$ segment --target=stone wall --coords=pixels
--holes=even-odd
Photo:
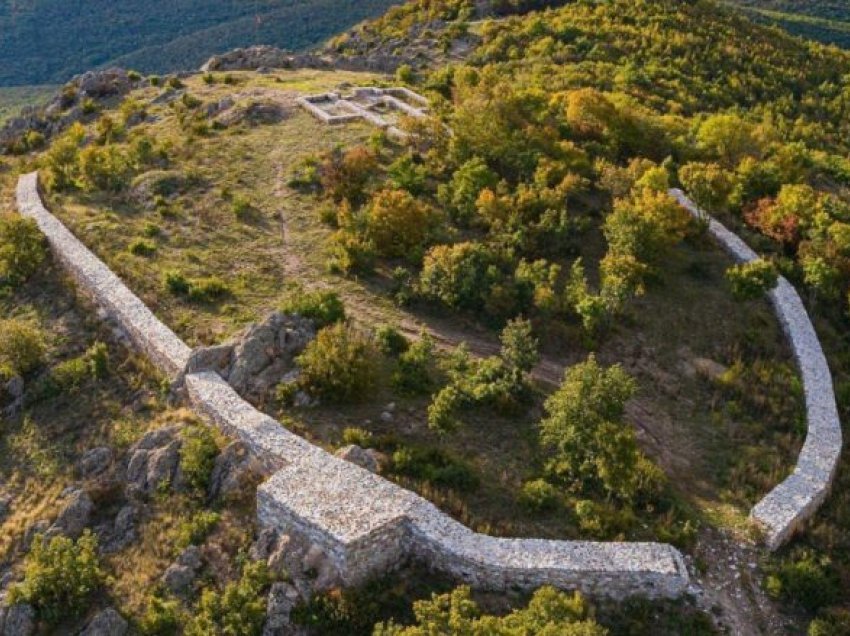
[[[194,367],[184,375],[191,351],[93,254],[89,251],[41,204],[36,173],[21,177],[17,192],[20,213],[36,219],[59,259],[85,291],[128,333],[133,342],[169,375],[182,379],[191,403],[198,413],[230,435],[242,440],[272,476],[257,489],[258,519],[262,525],[306,536],[330,555],[343,581],[353,584],[397,566],[409,558],[421,558],[434,567],[483,589],[531,589],[546,584],[617,598],[633,595],[676,598],[686,590],[689,578],[681,555],[673,546],[651,543],[607,543],[495,538],[475,533],[438,510],[433,504],[383,478],[332,455],[293,434],[243,400],[215,371]]]
[[[785,333],[792,347],[803,381],[806,404],[808,430],[806,439],[793,473],[759,502],[751,511],[751,517],[764,531],[766,545],[773,551],[785,543],[815,512],[828,495],[840,461],[842,442],[842,432],[836,405],[830,370],[816,333],[802,301],[794,288],[785,278],[781,277],[776,288],[770,292],[770,298]],[[671,190],[671,194],[694,216],[709,221],[709,232],[737,262],[746,262],[757,259],[758,255],[737,236],[717,221],[708,217],[680,190]]]
[[[185,367],[191,352],[190,348],[156,317],[140,299],[134,295],[112,271],[83,245],[63,224],[45,209],[40,196],[37,173],[31,173],[20,177],[16,193],[19,212],[24,216],[35,220],[49,242],[54,253],[75,281],[82,292],[90,297],[125,334],[139,350],[150,358],[165,373],[172,378],[177,377]]]

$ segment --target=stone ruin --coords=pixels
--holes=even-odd
[[[329,125],[338,125],[360,120],[364,120],[398,138],[405,138],[406,134],[396,126],[398,114],[415,118],[422,118],[426,116],[428,105],[426,98],[404,87],[385,88],[371,87],[354,87],[347,97],[335,92],[302,97],[298,100],[298,104],[319,120]]]

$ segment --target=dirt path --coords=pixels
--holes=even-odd
[[[759,562],[764,551],[754,544],[713,528],[706,528],[701,533],[691,561],[700,564],[702,572],[694,573],[695,568],[691,567],[693,582],[692,588],[698,607],[713,617],[717,627],[725,633],[744,636],[769,635],[791,633],[793,622],[779,612],[778,606],[765,594],[762,583],[763,575]]]

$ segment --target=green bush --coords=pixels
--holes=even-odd
[[[235,195],[231,203],[231,208],[236,220],[243,221],[249,220],[253,216],[255,209],[251,202],[245,197],[241,195]]]
[[[391,471],[395,474],[423,481],[437,487],[448,488],[464,491],[472,490],[478,486],[478,479],[470,467],[461,461],[451,457],[438,449],[434,448],[410,447],[405,446],[396,450],[392,455]]]
[[[344,445],[356,445],[365,448],[371,447],[372,441],[372,434],[365,429],[353,427],[346,427],[342,433],[342,440]]]
[[[762,297],[776,286],[778,279],[778,272],[775,266],[771,263],[762,259],[759,259],[746,263],[733,266],[726,270],[726,278],[730,285],[732,293],[736,300],[743,301],[754,300]]]
[[[557,506],[559,499],[559,492],[555,487],[543,479],[537,479],[531,481],[525,482],[520,493],[520,501],[525,507],[534,512],[543,512],[550,511]]]
[[[215,528],[221,519],[221,515],[217,512],[209,510],[201,510],[181,522],[176,529],[174,541],[175,549],[179,552],[192,545],[200,545],[209,535]]]
[[[231,293],[229,286],[218,277],[209,277],[207,278],[197,279],[191,282],[188,294],[189,299],[196,302],[207,303],[212,303],[218,301],[227,296]]]
[[[147,607],[139,622],[139,630],[145,636],[178,636],[182,620],[182,611],[180,601],[173,599],[164,599],[154,596],[149,599]]]
[[[462,586],[447,594],[433,594],[429,600],[422,600],[414,602],[415,625],[406,628],[392,623],[375,625],[374,636],[422,636],[434,634],[557,634],[561,636],[605,636],[609,631],[594,621],[592,609],[578,592],[569,594],[547,586],[537,590],[531,598],[527,607],[517,609],[503,616],[485,615],[473,599],[470,588]]]
[[[423,394],[428,393],[432,390],[435,383],[432,375],[434,342],[432,338],[426,334],[422,334],[421,338],[413,344],[399,356],[397,368],[392,377],[393,386],[401,392],[413,394]]]
[[[11,588],[10,599],[12,603],[29,603],[35,608],[40,618],[50,624],[56,624],[70,617],[78,617],[85,614],[92,596],[104,583],[105,578],[98,559],[96,537],[87,530],[77,541],[63,536],[56,536],[49,540],[38,535],[24,561],[24,577],[22,582]]]
[[[366,399],[376,384],[378,371],[375,348],[371,342],[355,329],[341,322],[321,329],[316,337],[296,360],[302,372],[297,382],[308,394],[330,402],[347,402]]]
[[[200,492],[206,492],[210,482],[211,475],[219,449],[215,439],[209,427],[201,424],[187,426],[181,430],[182,445],[180,452],[180,467],[184,478],[191,487]]]
[[[64,361],[55,366],[51,371],[51,378],[61,390],[74,392],[79,389],[90,376],[90,369],[84,357],[80,356],[75,358]]]
[[[157,247],[152,241],[139,238],[133,240],[128,247],[128,251],[135,256],[146,257],[151,256],[156,253]]]
[[[305,292],[299,288],[292,291],[280,306],[280,310],[285,313],[296,315],[313,320],[317,327],[320,328],[343,321],[345,317],[345,310],[343,302],[335,292],[323,291],[311,291]]]
[[[26,375],[41,365],[44,361],[47,348],[45,334],[35,326],[28,322],[16,319],[0,320],[0,369],[5,369],[19,375]]]
[[[266,599],[263,593],[271,581],[264,562],[252,562],[245,565],[240,580],[227,584],[221,592],[210,589],[204,590],[194,616],[187,626],[185,632],[185,636],[208,636],[212,634],[238,634],[242,636],[258,636],[262,632],[266,611]]]
[[[850,611],[842,608],[834,608],[820,612],[817,618],[811,622],[808,628],[807,636],[850,636]]]
[[[396,328],[390,325],[380,325],[375,332],[375,341],[378,348],[384,355],[391,356],[399,356],[408,350],[410,346],[408,339]]]
[[[46,257],[45,241],[35,221],[11,214],[1,214],[0,219],[0,285],[19,286],[36,272]]]
[[[163,280],[165,287],[171,294],[181,296],[188,295],[191,286],[189,281],[182,273],[172,270],[165,272]]]
[[[808,550],[803,550],[786,558],[765,578],[765,586],[770,596],[801,607],[806,610],[813,612],[838,600],[841,588],[841,584],[836,575],[831,562],[827,556],[820,556]]]

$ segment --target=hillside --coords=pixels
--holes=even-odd
[[[733,4],[740,6],[755,20],[768,24],[775,24],[795,35],[850,49],[850,6],[844,3],[826,1],[822,2],[803,0],[732,0]]]
[[[252,44],[268,44],[290,49],[299,49],[313,45],[363,19],[377,14],[395,2],[391,0],[212,0],[177,0],[163,3],[138,0],[99,0],[66,2],[62,0],[26,0],[0,2],[0,86],[45,84],[66,82],[72,75],[100,66],[118,64],[151,73],[197,68],[209,55]]]
[[[113,606],[137,633],[414,635],[454,624],[463,633],[710,634],[846,633],[850,623],[850,477],[841,470],[831,498],[789,544],[770,554],[749,515],[754,505],[792,472],[807,433],[808,382],[804,385],[783,326],[765,295],[783,274],[800,293],[828,358],[841,417],[850,413],[850,54],[750,21],[737,9],[705,1],[412,0],[329,41],[328,56],[394,58],[396,77],[332,67],[231,68],[162,79],[115,71],[66,85],[46,113],[8,130],[0,157],[0,206],[12,212],[17,174],[38,170],[45,206],[189,347],[206,347],[202,358],[253,408],[231,407],[247,423],[254,407],[267,416],[257,434],[280,427],[425,498],[451,518],[492,537],[664,542],[685,553],[694,594],[674,602],[571,599],[545,587],[532,598],[512,590],[472,596],[453,579],[408,568],[346,590],[317,544],[307,548],[292,527],[276,538],[256,528],[258,466],[187,412],[198,404],[156,376],[143,356],[131,354],[84,300],[76,303],[38,241],[0,215],[0,309],[13,318],[0,329],[0,406],[12,413],[1,422],[0,499],[0,585],[46,627],[72,633]],[[48,597],[34,533],[49,527],[69,494],[84,491],[98,504],[86,521],[106,548],[94,560],[103,570],[92,585]],[[669,192],[680,187],[761,255],[739,267]],[[103,473],[84,473],[84,457],[105,446],[110,461]],[[293,494],[333,510],[335,498],[306,496]],[[29,334],[26,348],[3,334]],[[400,84],[426,97],[385,89]],[[62,591],[62,569],[48,582]],[[344,490],[348,477],[324,480]]]

